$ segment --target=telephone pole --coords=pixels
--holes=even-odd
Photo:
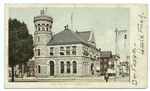
[[[127,30],[120,30],[118,31],[117,28],[116,28],[114,32],[116,33],[115,44],[115,55],[116,53],[115,58],[115,71],[116,69],[115,80],[114,80],[116,83],[117,75],[117,65],[118,55],[117,51],[118,45],[118,33],[120,34],[121,33],[125,32],[126,33]],[[125,39],[126,39],[126,35],[125,34]]]

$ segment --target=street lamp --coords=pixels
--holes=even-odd
[[[115,59],[115,63],[116,67],[115,65],[116,70],[115,81],[116,83],[117,75],[117,65],[118,55],[117,51],[118,45],[118,34],[125,32],[125,34],[127,30],[119,30],[118,32],[117,27],[114,32],[116,33],[115,46],[115,55],[116,53]],[[127,36],[126,33],[124,38],[126,41],[127,37]]]

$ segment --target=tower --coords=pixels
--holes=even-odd
[[[34,43],[35,57],[38,56],[38,57],[42,56],[43,57],[49,54],[47,54],[47,49],[46,45],[52,38],[52,33],[51,29],[52,29],[53,18],[49,16],[45,15],[44,14],[44,10],[41,10],[40,13],[42,15],[36,16],[34,18],[35,31],[34,34]]]

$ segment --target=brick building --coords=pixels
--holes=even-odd
[[[110,51],[101,51],[100,54],[100,66],[101,68],[100,69],[101,73],[106,73],[108,69],[111,65],[108,63],[112,62],[110,60],[112,57],[112,52]],[[111,68],[112,68],[112,67],[111,66]]]
[[[35,60],[31,59],[27,62],[27,66],[29,67],[29,72],[27,72],[27,77],[34,77],[35,75]]]
[[[109,58],[108,61],[108,68],[112,70],[116,69],[114,68],[115,62],[115,55],[111,55],[113,56]]]
[[[44,11],[42,9],[41,14],[41,15],[34,17],[35,30],[34,35],[34,46],[35,70],[35,77],[48,77],[52,76],[56,77],[61,76],[86,76],[99,75],[100,69],[100,50],[96,48],[96,45],[94,35],[94,31],[87,31],[79,32],[77,31],[75,32],[69,29],[68,26],[65,26],[65,29],[62,31],[54,35],[52,35],[52,30],[53,18],[49,16],[44,15]]]

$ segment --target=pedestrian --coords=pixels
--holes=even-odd
[[[107,72],[104,78],[106,81],[107,82],[108,82],[109,76]]]

